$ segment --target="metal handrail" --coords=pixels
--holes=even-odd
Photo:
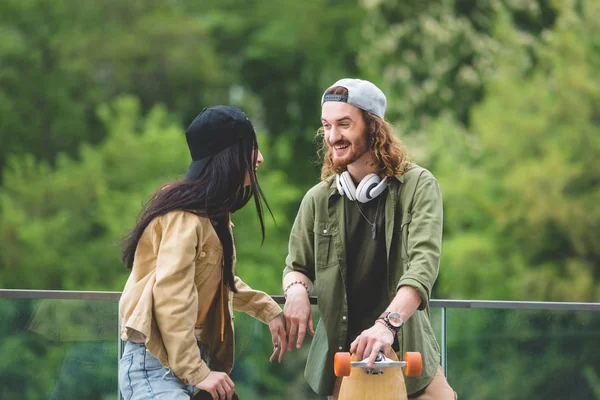
[[[600,303],[568,302],[513,301],[485,300],[464,300],[432,299],[430,302],[430,308],[465,308],[488,309],[514,309],[537,310],[555,310],[578,311],[600,311]],[[122,292],[106,291],[82,291],[48,290],[8,289],[0,289],[0,298],[39,299],[60,299],[83,300],[119,300]],[[285,304],[284,296],[278,295],[270,296],[279,304]],[[311,304],[317,304],[317,297],[311,296],[310,298]]]
[[[0,289],[0,298],[31,299],[55,299],[78,300],[119,300],[122,292],[98,291],[79,291],[57,290],[39,290],[17,289]]]

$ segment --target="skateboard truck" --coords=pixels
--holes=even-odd
[[[407,362],[401,361],[395,361],[390,359],[386,357],[384,353],[380,351],[376,357],[375,362],[376,364],[369,368],[366,368],[366,373],[379,375],[384,373],[384,368],[393,367],[405,367]],[[364,359],[366,360],[355,362],[351,362],[351,367],[367,367],[368,359]]]
[[[406,352],[404,355],[404,361],[396,361],[386,357],[383,352],[379,352],[372,367],[367,368],[368,358],[361,361],[352,361],[352,355],[348,352],[337,352],[334,357],[334,371],[336,376],[349,376],[352,367],[366,368],[366,373],[370,375],[376,375],[383,374],[385,368],[400,367],[405,367],[405,376],[420,376],[422,368],[422,358],[420,352]]]

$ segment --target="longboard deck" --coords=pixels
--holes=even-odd
[[[366,368],[357,367],[353,367],[349,376],[344,377],[342,383],[338,397],[338,400],[371,400],[375,399],[380,400],[407,400],[406,386],[401,368],[385,368],[383,374],[366,374]],[[390,360],[398,361],[396,354],[391,351]],[[352,355],[352,361],[356,361],[355,355]]]

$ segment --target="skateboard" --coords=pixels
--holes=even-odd
[[[381,351],[378,355],[374,364],[371,368],[367,368],[367,359],[360,361],[356,361],[356,357],[347,352],[337,352],[334,358],[334,371],[336,376],[343,377],[338,400],[357,400],[361,399],[394,400],[407,400],[407,395],[405,381],[400,367],[404,367],[404,375],[409,376],[420,376],[422,369],[422,358],[420,352],[405,352],[403,361],[399,361],[394,351],[388,359]]]

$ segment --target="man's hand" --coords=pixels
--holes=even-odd
[[[285,328],[280,314],[270,321],[268,325],[271,333],[273,346],[274,351],[270,358],[270,363],[277,357],[280,364],[283,360],[284,356],[286,352],[287,344],[287,340]]]
[[[364,331],[351,343],[350,352],[356,354],[357,361],[361,361],[368,357],[368,363],[367,367],[372,367],[375,361],[377,355],[380,351],[389,356],[394,339],[394,334],[384,325],[378,322],[376,322],[372,327]]]
[[[296,348],[300,349],[304,340],[307,329],[311,335],[314,335],[314,330],[312,316],[312,310],[306,289],[301,285],[294,285],[289,288],[287,292],[287,298],[284,307],[284,315],[286,327],[288,351],[292,351],[295,342]]]

